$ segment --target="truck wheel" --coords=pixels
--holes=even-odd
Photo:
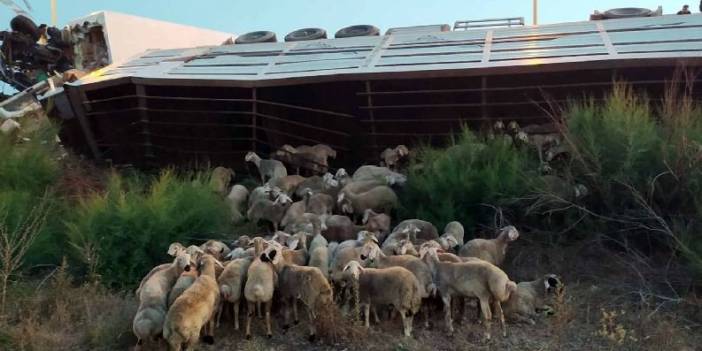
[[[652,12],[651,10],[643,8],[615,8],[604,12],[604,18],[609,19],[623,18],[636,17],[646,17],[651,16]]]
[[[302,29],[296,30],[286,35],[284,39],[286,42],[297,41],[303,41],[321,39],[327,39],[327,34],[325,30],[320,28],[304,28]]]
[[[277,42],[276,34],[274,32],[266,31],[257,31],[253,32],[249,32],[238,37],[235,41],[236,44],[265,43],[268,42]]]
[[[359,37],[360,36],[378,36],[380,32],[378,28],[374,26],[370,25],[353,25],[355,26],[350,26],[343,28],[339,30],[335,33],[335,38]]]
[[[10,23],[12,30],[18,32],[26,34],[32,37],[35,41],[39,39],[40,34],[37,25],[31,19],[27,17],[22,15],[18,15],[13,18]]]

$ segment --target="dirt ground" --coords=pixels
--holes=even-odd
[[[276,318],[274,322],[274,336],[270,340],[265,337],[262,320],[253,319],[253,340],[245,340],[241,331],[235,331],[230,321],[223,321],[217,332],[215,345],[200,345],[198,350],[350,350],[553,350],[702,350],[702,301],[691,296],[674,298],[664,295],[665,289],[656,289],[657,283],[676,284],[693,279],[684,273],[665,272],[662,279],[656,269],[645,270],[646,265],[633,265],[634,258],[591,249],[585,246],[568,250],[557,250],[546,255],[515,255],[505,270],[518,281],[550,271],[543,267],[560,267],[555,272],[565,279],[566,293],[554,316],[541,316],[534,325],[508,323],[508,336],[502,337],[498,321],[493,321],[493,337],[491,341],[484,340],[484,326],[474,320],[476,311],[468,310],[464,324],[455,324],[456,331],[452,337],[447,334],[443,320],[443,312],[439,309],[433,312],[431,327],[426,330],[421,316],[415,317],[413,337],[409,338],[402,337],[400,321],[383,320],[380,325],[372,322],[370,330],[354,328],[355,334],[348,340],[335,343],[321,339],[312,344],[306,339],[307,329],[305,320],[284,335],[281,326],[282,320]]]

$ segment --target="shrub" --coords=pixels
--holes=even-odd
[[[511,141],[500,136],[493,138],[480,137],[464,128],[453,145],[446,149],[426,147],[422,148],[408,176],[408,183],[401,194],[402,218],[420,218],[431,222],[441,228],[448,222],[458,220],[470,229],[477,224],[491,222],[495,212],[484,204],[502,205],[517,197],[521,197],[529,191],[529,179],[536,175],[538,162],[532,154],[523,149],[515,147]]]
[[[208,174],[184,175],[178,176],[171,170],[166,170],[153,180],[143,177],[124,177],[115,173],[110,175],[105,193],[97,193],[80,201],[73,213],[66,221],[67,233],[71,244],[76,248],[75,257],[81,259],[90,274],[99,274],[103,282],[111,286],[130,286],[136,284],[143,275],[156,265],[169,261],[166,252],[169,244],[176,241],[184,243],[223,229],[228,222],[228,210],[224,201],[209,188]]]

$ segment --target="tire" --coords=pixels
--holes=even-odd
[[[371,25],[353,25],[355,26],[350,26],[343,28],[339,30],[335,33],[335,38],[343,38],[365,36],[378,36],[380,32],[379,28]]]
[[[18,15],[13,18],[10,23],[12,30],[18,32],[26,34],[32,37],[35,41],[39,39],[40,34],[37,25],[31,19],[27,17],[22,15]]]
[[[235,44],[245,44],[258,43],[277,42],[277,38],[275,32],[265,31],[256,31],[252,32],[246,33],[240,36],[235,40]]]
[[[302,29],[296,30],[286,35],[284,39],[286,42],[301,41],[313,40],[320,39],[327,39],[327,34],[325,30],[320,28],[304,28]]]
[[[652,12],[651,10],[643,8],[615,8],[604,12],[603,16],[606,19],[629,18],[632,17],[646,17],[651,16]]]

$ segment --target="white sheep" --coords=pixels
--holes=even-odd
[[[255,253],[255,257],[248,269],[247,274],[247,279],[244,288],[244,296],[247,301],[247,309],[246,338],[250,340],[251,336],[250,324],[257,304],[264,304],[265,318],[267,336],[271,339],[272,335],[270,320],[270,314],[274,290],[277,283],[277,274],[273,265],[278,263],[281,258],[277,247],[272,246],[264,251],[264,242],[262,238],[258,237],[254,239]]]
[[[393,178],[392,183],[400,186],[404,185],[407,179],[404,175],[393,171],[386,167],[381,167],[369,165],[365,165],[358,168],[354,173],[352,177],[352,181],[359,181],[381,179],[388,179],[388,177]]]
[[[306,212],[313,213],[319,215],[331,215],[333,210],[335,206],[335,202],[334,198],[330,195],[323,193],[318,193],[310,196],[308,203],[307,202]]]
[[[463,245],[464,241],[464,235],[465,231],[463,226],[460,222],[452,221],[447,224],[444,229],[442,236],[449,235],[453,236],[455,238],[459,245]]]
[[[451,297],[473,297],[478,298],[486,329],[486,338],[491,339],[491,329],[492,311],[489,305],[492,301],[494,311],[497,315],[502,326],[503,333],[506,337],[506,328],[503,311],[501,305],[509,299],[512,294],[516,292],[517,286],[500,268],[488,262],[478,260],[458,263],[440,262],[436,248],[430,248],[424,256],[424,260],[432,271],[444,305],[445,317],[447,328],[450,333],[454,331],[451,314]]]
[[[480,239],[482,238],[473,239],[464,244],[459,251],[459,256],[468,257],[477,257],[493,264],[499,266],[503,263],[509,243],[514,241],[519,237],[519,233],[514,226],[507,226],[500,229],[497,238],[491,239]]]
[[[313,194],[310,189],[305,189],[303,198],[299,201],[293,202],[287,209],[284,215],[280,221],[280,225],[284,227],[290,224],[297,222],[302,215],[306,212],[310,198]]]
[[[329,245],[326,239],[320,234],[316,234],[313,238],[312,242],[310,243],[309,250],[309,258],[308,265],[312,267],[317,267],[321,271],[325,278],[329,279],[329,260],[330,256]]]
[[[330,242],[334,241],[337,242],[342,242],[348,240],[354,240],[356,237],[358,232],[364,228],[355,225],[351,219],[346,216],[338,215],[331,215],[333,216],[323,217],[326,229],[322,231],[322,235]]]
[[[282,177],[272,179],[267,183],[272,187],[276,187],[278,188],[289,196],[295,193],[299,185],[304,182],[306,178],[299,175],[290,175]]]
[[[402,319],[404,336],[411,337],[413,315],[417,313],[421,305],[420,284],[411,271],[401,267],[393,267],[380,269],[370,268],[364,268],[358,261],[351,261],[343,269],[346,278],[353,280],[358,288],[358,303],[363,307],[366,327],[370,326],[369,318],[371,305],[392,305],[399,313]]]
[[[232,187],[232,188],[226,198],[228,204],[230,208],[231,214],[231,220],[233,224],[237,224],[244,220],[243,212],[244,210],[244,206],[247,202],[249,196],[249,192],[247,188],[241,185],[237,184]]]
[[[216,167],[212,172],[210,180],[210,185],[215,192],[220,195],[225,196],[227,192],[228,185],[235,176],[235,173],[232,169],[223,167]]]
[[[554,274],[547,274],[542,277],[533,281],[523,282],[518,283],[516,293],[512,294],[503,307],[505,315],[509,320],[531,324],[535,324],[535,318],[540,310],[549,310],[549,300],[553,299],[563,291],[563,285],[559,277]]]
[[[380,242],[384,242],[390,230],[391,219],[390,216],[384,213],[376,213],[371,209],[367,209],[364,213],[362,221],[366,231],[374,232],[376,236]]]
[[[251,222],[256,223],[262,219],[266,220],[272,224],[275,231],[277,231],[281,220],[285,214],[292,201],[286,194],[279,193],[274,201],[267,199],[261,199],[256,201],[249,209],[247,213],[247,217]]]
[[[247,153],[245,157],[245,161],[254,163],[258,169],[262,184],[264,184],[267,180],[279,178],[287,176],[287,171],[285,167],[282,162],[276,160],[266,159],[262,159],[254,152],[252,151]]]
[[[204,335],[204,340],[210,344],[214,342],[213,338],[215,310],[220,292],[216,280],[215,265],[221,265],[212,255],[206,254],[200,260],[198,267],[200,274],[193,284],[175,300],[168,312],[163,328],[163,336],[167,341],[171,350],[181,350],[182,346],[186,344],[186,350],[192,350],[199,340],[202,329],[205,328]]]
[[[356,194],[351,192],[340,192],[337,202],[340,206],[342,213],[354,215],[360,219],[368,208],[378,212],[388,213],[397,206],[398,200],[397,196],[393,190],[386,186],[378,186],[366,192]]]
[[[224,270],[220,276],[218,281],[223,302],[228,302],[232,304],[232,307],[234,316],[235,330],[239,330],[239,317],[240,303],[242,296],[243,288],[246,281],[246,275],[252,260],[251,258],[239,258],[231,261],[225,266]],[[223,308],[221,308],[218,314],[218,323]]]
[[[411,240],[416,244],[420,244],[425,241],[430,240],[435,240],[439,238],[438,231],[436,227],[430,222],[418,219],[407,219],[399,223],[392,231],[393,233],[396,232],[401,231],[411,225],[413,225],[419,230],[412,232]]]
[[[396,266],[405,268],[412,272],[419,283],[419,296],[424,300],[436,295],[437,289],[432,276],[432,272],[429,266],[419,258],[411,255],[387,255],[378,247],[377,243],[370,242],[363,246],[361,253],[361,260],[365,261],[366,265],[381,268],[394,267]],[[429,312],[427,307],[424,308],[425,318],[425,326],[429,328]]]
[[[300,300],[306,308],[308,313],[309,335],[308,337],[310,342],[314,342],[316,334],[315,322],[318,310],[333,303],[333,295],[331,286],[321,271],[316,267],[309,267],[287,264],[282,264],[278,269],[278,290],[281,301],[285,304],[284,317],[285,321],[283,327],[284,331],[289,328],[289,306],[293,307],[295,323],[298,324],[297,303]]]
[[[404,145],[398,145],[394,148],[386,148],[380,155],[380,166],[384,166],[395,170],[402,160],[409,156],[409,152],[408,148]]]
[[[191,257],[183,250],[181,245],[174,253],[176,257],[174,261],[165,268],[157,271],[150,276],[139,290],[139,299],[140,303],[136,314],[133,321],[133,331],[138,340],[137,345],[139,347],[145,342],[153,341],[161,333],[167,313],[167,301],[169,292],[182,272],[190,270]]]
[[[298,186],[295,192],[295,196],[302,198],[304,195],[305,189],[310,189],[314,193],[333,193],[337,192],[339,187],[339,183],[334,177],[331,173],[326,173],[322,176],[312,176],[307,178],[302,182]]]

